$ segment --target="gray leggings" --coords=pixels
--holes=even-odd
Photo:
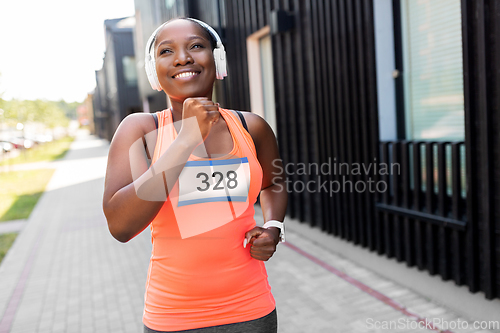
[[[271,313],[263,317],[253,320],[242,322],[230,324],[214,326],[203,328],[187,330],[177,331],[156,331],[144,326],[144,333],[162,333],[166,332],[173,333],[179,332],[186,333],[277,333],[277,314],[275,308]]]

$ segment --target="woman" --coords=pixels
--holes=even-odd
[[[170,100],[171,108],[153,115],[144,113],[130,115],[122,121],[113,138],[109,151],[103,205],[110,232],[118,241],[127,242],[150,225],[153,246],[146,288],[144,315],[145,332],[277,332],[275,302],[270,290],[264,263],[272,256],[283,234],[279,221],[283,221],[287,202],[287,194],[279,182],[284,180],[275,136],[266,122],[256,114],[246,113],[240,117],[237,112],[223,109],[212,101],[212,91],[215,77],[222,79],[225,74],[225,55],[221,41],[216,32],[201,21],[183,18],[169,21],[155,30],[147,46],[146,69],[153,88],[165,91]],[[263,227],[255,226],[253,206],[258,194],[266,223]],[[148,168],[147,155],[152,157],[152,164]]]

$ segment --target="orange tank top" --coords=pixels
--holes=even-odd
[[[152,250],[146,286],[143,322],[149,328],[161,331],[186,330],[252,320],[265,316],[274,310],[275,304],[268,281],[264,262],[251,258],[248,247],[243,248],[244,234],[256,225],[254,218],[254,204],[261,189],[262,170],[257,158],[252,138],[232,112],[224,109],[219,109],[230,131],[234,146],[229,154],[220,158],[204,159],[191,155],[165,203],[151,224]],[[158,137],[152,161],[153,164],[166,151],[177,135],[173,123],[170,109],[158,113]]]

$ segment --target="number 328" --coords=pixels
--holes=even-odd
[[[237,175],[235,171],[230,170],[226,174],[227,179],[226,184],[229,189],[233,189],[238,186]],[[203,188],[198,186],[197,189],[202,192],[210,189],[211,183],[208,181],[210,178],[208,174],[203,172],[199,172],[195,178],[203,178],[202,183],[207,185]],[[217,182],[213,188],[213,190],[222,190],[225,188],[219,185],[224,181],[224,176],[222,172],[217,171],[212,174],[212,178],[218,178]]]

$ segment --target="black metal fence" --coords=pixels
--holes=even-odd
[[[376,230],[376,236],[379,252],[383,252],[390,257],[394,257],[399,261],[406,261],[408,266],[416,265],[420,269],[427,269],[430,274],[440,274],[444,280],[452,279],[458,284],[463,284],[465,274],[463,262],[464,232],[466,227],[465,170],[464,142],[419,142],[397,141],[395,142],[383,142],[380,146],[380,162],[392,166],[389,171],[380,176],[388,186],[387,190],[380,194],[376,206],[380,223]]]

